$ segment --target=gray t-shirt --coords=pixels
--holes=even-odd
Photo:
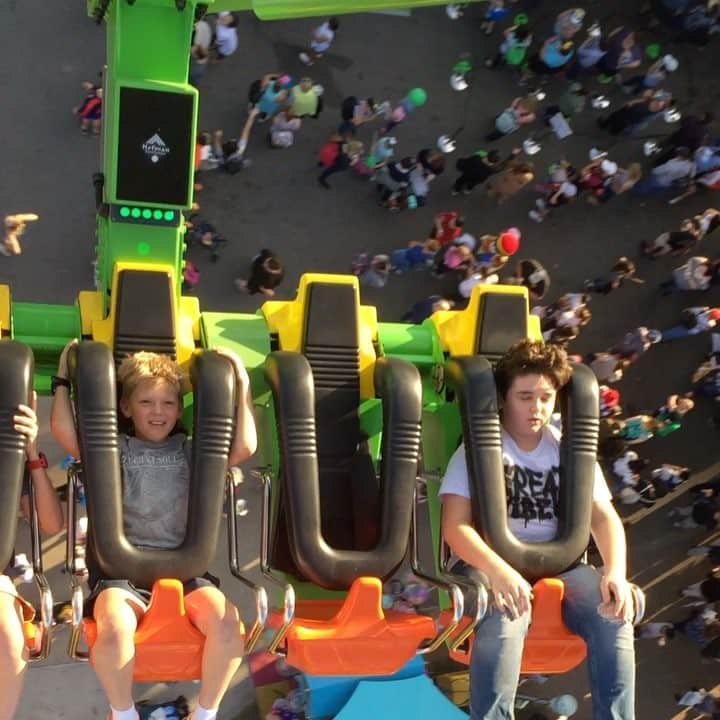
[[[127,538],[133,545],[154,548],[174,549],[183,543],[186,531],[189,492],[191,443],[183,433],[169,436],[163,443],[152,443],[124,435],[120,436],[120,445],[123,486],[123,505],[124,527]]]

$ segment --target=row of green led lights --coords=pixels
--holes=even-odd
[[[163,220],[170,222],[176,219],[175,211],[171,210],[162,210],[158,209],[152,210],[149,208],[143,208],[120,206],[119,213],[122,218],[127,218],[162,221]]]

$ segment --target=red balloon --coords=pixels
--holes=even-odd
[[[498,250],[502,255],[510,256],[516,253],[520,246],[520,232],[515,228],[510,228],[510,229],[502,232],[500,236],[498,246],[499,244]]]

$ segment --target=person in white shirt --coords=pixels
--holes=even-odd
[[[487,267],[481,267],[475,266],[470,268],[466,272],[466,277],[458,284],[458,292],[461,297],[466,298],[470,298],[473,288],[477,285],[493,285],[499,283],[499,276],[495,273],[491,273]]]
[[[299,53],[299,58],[304,64],[309,66],[313,65],[315,61],[323,56],[331,46],[334,40],[335,34],[340,24],[337,18],[331,17],[314,29],[309,51]]]
[[[509,530],[522,542],[532,543],[553,540],[558,530],[558,499],[560,475],[560,433],[549,425],[558,391],[569,381],[572,371],[564,350],[525,339],[510,348],[497,365],[495,373],[501,416]],[[484,541],[473,524],[470,485],[464,445],[460,446],[449,462],[440,491],[443,535],[454,554],[463,562],[466,572],[488,584],[494,606],[477,627],[470,666],[470,720],[511,720],[519,677],[524,641],[531,618],[532,586]],[[632,614],[632,591],[627,579],[625,533],[600,468],[596,464],[591,523],[592,534],[604,562],[603,574],[581,562],[559,575],[565,584],[563,618],[569,629],[582,637],[588,645],[589,670],[595,718],[634,720],[635,671]],[[599,605],[612,609],[612,620],[598,614]]]
[[[219,13],[215,29],[215,39],[216,61],[220,61],[232,55],[238,49],[237,19],[230,11],[224,11]]]

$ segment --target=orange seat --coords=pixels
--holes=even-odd
[[[23,621],[23,631],[25,647],[30,651],[33,651],[37,649],[39,637],[39,629],[33,621]]]
[[[428,616],[382,610],[382,583],[378,578],[362,577],[355,580],[344,600],[313,600],[299,601],[296,606],[295,618],[284,640],[287,664],[310,674],[333,676],[360,675],[389,675],[398,671],[415,656],[423,641],[432,640],[436,634],[435,621]],[[276,628],[281,621],[281,613],[273,613],[269,623]]]
[[[171,579],[161,579],[154,584],[148,609],[139,624],[135,634],[135,658],[134,681],[153,682],[173,680],[196,680],[201,678],[201,663],[205,637],[189,620],[185,611],[183,588],[181,581]],[[92,649],[97,638],[97,627],[94,620],[86,618],[83,622],[86,643],[90,651],[90,662],[92,662]]]
[[[538,581],[533,587],[532,621],[525,641],[521,667],[521,674],[558,674],[567,672],[578,666],[586,658],[586,644],[580,637],[570,632],[565,625],[562,618],[562,601],[564,593],[564,585],[561,579],[548,578]],[[456,650],[450,652],[450,656],[458,662],[468,665],[471,657],[474,635],[471,635],[465,644]],[[455,633],[457,637],[466,625],[461,625]]]

